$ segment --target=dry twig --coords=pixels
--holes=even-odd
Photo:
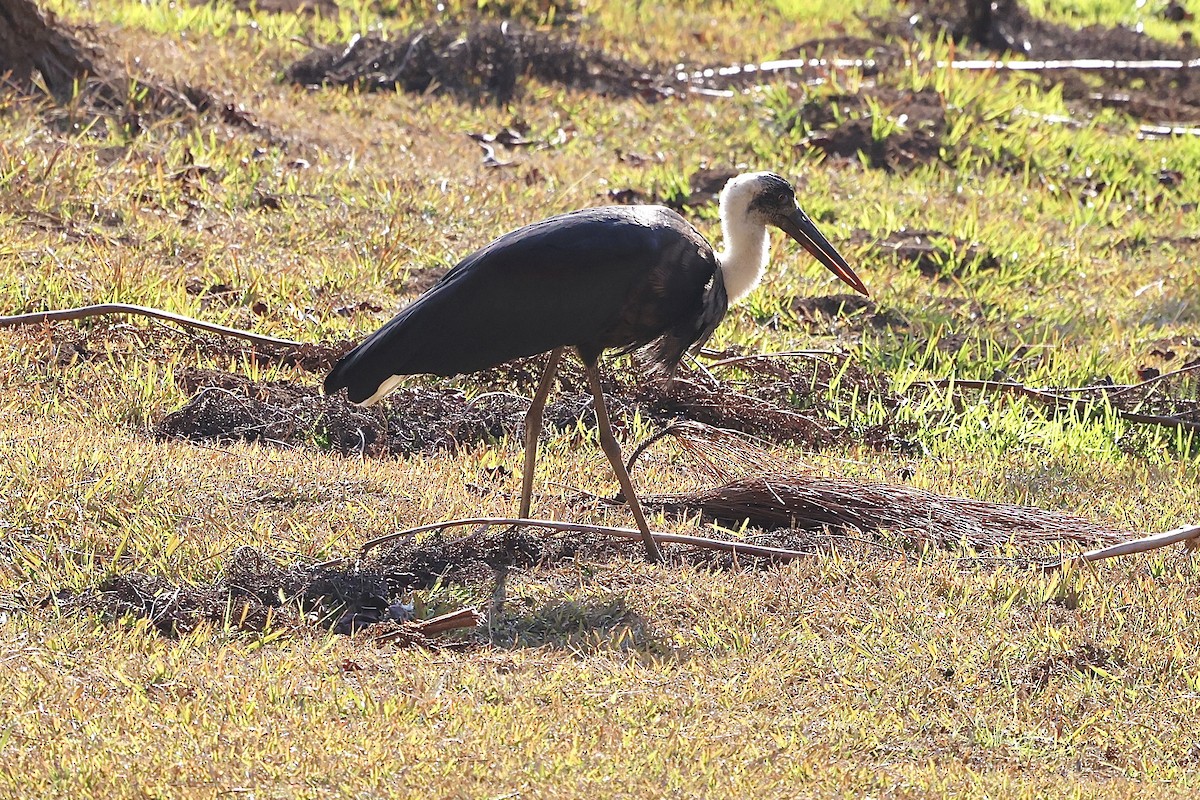
[[[94,316],[117,315],[136,315],[168,321],[182,326],[274,347],[303,348],[306,343],[262,335],[213,323],[206,322],[163,310],[129,304],[109,303],[66,309],[54,310],[0,317],[0,327],[8,327],[44,324],[50,322],[76,320]]]
[[[415,527],[380,536],[366,542],[360,547],[360,557],[377,546],[423,533],[453,527],[504,525],[533,527],[554,530],[604,534],[625,539],[642,540],[642,534],[636,529],[592,525],[540,519],[504,518],[481,517],[449,520]],[[786,560],[811,555],[806,552],[746,544],[741,542],[721,540],[681,534],[651,533],[656,542],[687,544],[702,548],[740,555]]]
[[[1200,525],[1188,525],[1166,532],[1120,542],[1106,547],[1090,550],[1073,557],[1068,557],[1059,562],[1047,566],[1046,570],[1054,570],[1077,564],[1089,563],[1101,560],[1160,549],[1178,542],[1186,542],[1189,549],[1195,549],[1200,540]]]
[[[404,623],[401,628],[375,637],[374,642],[379,643],[398,641],[405,643],[426,645],[431,644],[433,638],[451,630],[476,627],[483,617],[476,609],[468,607],[428,619],[415,622]]]

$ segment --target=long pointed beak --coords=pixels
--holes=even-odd
[[[798,206],[792,214],[777,219],[775,224],[789,236],[798,242],[822,264],[844,282],[865,296],[870,296],[866,286],[835,248],[818,229],[809,217]]]

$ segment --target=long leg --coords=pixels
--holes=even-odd
[[[647,560],[651,562],[658,562],[663,559],[656,541],[652,537],[637,496],[628,473],[624,465],[620,447],[613,434],[610,420],[603,396],[598,366],[595,361],[588,361],[585,357],[584,364],[593,396],[601,447],[610,462],[645,543]]]
[[[551,350],[546,367],[525,419],[524,444],[525,449],[524,456],[522,488],[519,518],[529,518],[531,507],[532,486],[535,468],[539,436],[542,430],[543,411],[556,374],[557,368],[563,354],[563,347]]]

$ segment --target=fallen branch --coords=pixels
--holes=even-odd
[[[50,322],[76,320],[95,316],[116,315],[137,315],[171,322],[186,328],[191,328],[264,345],[291,348],[301,348],[307,346],[301,342],[262,335],[213,323],[206,322],[167,311],[129,304],[109,303],[67,309],[55,310],[0,317],[0,327],[11,327],[44,324]]]
[[[416,643],[427,644],[430,639],[451,630],[476,627],[483,617],[476,609],[468,607],[417,622],[404,623],[400,629],[375,637],[374,642],[381,643],[399,640],[408,643]]]
[[[745,362],[782,358],[793,358],[831,356],[836,357],[848,358],[850,354],[840,351],[821,349],[801,350],[739,355],[725,358],[705,365],[710,369],[732,365]],[[700,355],[706,355],[703,351]]]
[[[629,540],[641,540],[641,533],[635,529],[562,522],[542,519],[498,518],[480,517],[458,519],[432,523],[387,534],[364,543],[360,549],[360,557],[373,548],[392,541],[426,532],[454,527],[501,525],[521,525],[555,530],[606,534]],[[1191,549],[1200,544],[1200,525],[1189,525],[1169,531],[1086,551],[1043,566],[1044,571],[1053,571],[1071,566],[1160,549],[1179,542],[1188,542]],[[652,532],[652,537],[659,543],[678,543],[731,554],[785,560],[811,556],[808,552],[768,547],[688,535]],[[428,638],[452,629],[475,626],[480,616],[474,609],[462,609],[418,623],[409,623],[404,629],[376,637],[379,642],[408,638]],[[865,544],[879,545],[874,542],[858,539]],[[899,554],[893,548],[885,548]]]
[[[708,86],[714,81],[724,85],[736,85],[743,89],[752,86],[760,89],[778,75],[808,71],[811,75],[804,80],[807,87],[829,83],[829,78],[820,76],[832,71],[859,70],[864,77],[874,76],[888,70],[927,66],[933,69],[970,72],[1050,73],[1068,70],[1083,72],[1173,72],[1186,73],[1200,67],[1200,60],[1124,60],[1102,59],[1016,60],[948,60],[924,61],[909,59],[808,58],[804,59],[787,59],[750,64],[687,70],[682,65],[676,68],[675,78],[689,93],[709,97],[727,99],[738,96],[739,92]],[[1155,137],[1200,136],[1200,127],[1163,125],[1140,125],[1136,131],[1140,136]],[[1036,115],[1050,123],[1078,125],[1077,121],[1067,117]]]
[[[1093,59],[1014,60],[959,60],[935,62],[936,67],[964,71],[1050,72],[1065,70],[1074,70],[1086,72],[1119,70],[1124,71],[1187,71],[1200,67],[1200,59],[1185,60],[1173,59],[1131,60]]]
[[[1177,126],[1155,125],[1141,125],[1138,129],[1139,134],[1147,136],[1164,136],[1168,137],[1179,136],[1200,136],[1200,127]]]
[[[1200,371],[1200,358],[1181,368],[1161,374],[1135,384],[1119,385],[1114,385],[1108,388],[1100,387],[1089,387],[1092,388],[1102,388],[1111,395],[1118,395],[1162,381],[1183,374],[1195,371]]]
[[[912,384],[934,388],[969,388],[987,391],[992,390],[1027,397],[1061,409],[1074,409],[1093,410],[1095,404],[1086,398],[1064,396],[1065,393],[1077,393],[1093,391],[1109,396],[1119,395],[1142,387],[1168,376],[1164,375],[1138,384],[1105,386],[1101,385],[1060,389],[1033,388],[1018,382],[948,379],[920,382]],[[1179,416],[1141,413],[1110,406],[1112,413],[1122,419],[1133,422],[1200,431],[1200,420],[1190,420]],[[1189,367],[1169,374],[1191,371],[1195,367]]]
[[[642,534],[636,529],[594,525],[537,519],[479,517],[450,520],[428,524],[387,534],[368,541],[361,546],[359,553],[360,557],[375,547],[389,542],[414,536],[421,533],[453,527],[505,525],[547,528],[551,530],[605,534],[624,539],[642,540]],[[807,552],[761,546],[689,535],[651,532],[655,542],[686,544],[701,548],[734,554],[784,560],[810,556]]]

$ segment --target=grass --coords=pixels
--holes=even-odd
[[[363,640],[281,628],[255,636],[217,627],[166,640],[145,623],[61,614],[35,601],[135,569],[189,584],[213,579],[232,550],[245,544],[308,562],[346,555],[375,534],[454,516],[511,513],[517,478],[487,478],[497,463],[519,470],[520,444],[509,440],[411,460],[339,460],[315,448],[205,447],[153,439],[152,425],[187,399],[172,375],[195,365],[315,386],[321,375],[204,352],[148,323],[90,323],[82,351],[60,330],[6,329],[0,360],[0,650],[0,795],[92,797],[366,797],[803,796],[1192,797],[1199,785],[1200,681],[1195,603],[1200,577],[1188,557],[1164,552],[1056,577],[960,562],[957,552],[893,556],[872,547],[765,571],[654,567],[619,559],[532,569],[511,578],[509,611],[490,644],[461,652],[378,649]],[[990,378],[996,371],[1039,385],[1132,380],[1157,346],[1195,354],[1200,291],[1195,262],[1200,138],[1143,140],[1134,121],[1107,110],[1064,126],[1072,106],[1033,80],[920,68],[880,77],[894,88],[933,88],[946,99],[951,146],[938,164],[895,175],[814,155],[787,116],[796,97],[781,87],[720,100],[622,101],[536,84],[505,108],[439,97],[298,90],[277,77],[312,42],[406,30],[424,5],[349,3],[333,18],[238,11],[228,4],[52,3],[47,7],[93,29],[118,60],[220,91],[287,139],[283,148],[222,124],[156,123],[136,139],[102,125],[63,133],[31,102],[7,96],[0,119],[0,307],[6,313],[109,301],[142,303],[278,336],[322,342],[369,333],[406,299],[411,274],[448,265],[501,232],[552,213],[602,202],[609,189],[676,192],[702,163],[771,169],[800,179],[802,202],[903,327],[805,323],[790,311],[792,298],[841,290],[797,248],[777,242],[767,281],[724,322],[714,341],[763,351],[838,346],[903,390],[921,378]],[[1138,428],[1113,416],[1049,416],[1030,402],[946,391],[915,394],[898,419],[918,423],[919,456],[848,446],[795,456],[830,471],[885,481],[907,466],[920,488],[1075,511],[1142,530],[1193,522],[1200,497],[1196,446],[1170,431]],[[886,13],[890,4],[587,4],[582,38],[640,63],[730,63],[772,55],[829,30],[864,33],[855,11]],[[580,510],[561,486],[613,491],[607,464],[591,442],[564,434],[542,448],[538,513],[626,526],[623,510]],[[903,227],[936,229],[996,255],[993,269],[953,269],[935,281],[850,238],[884,236]],[[515,124],[550,146],[516,153],[517,167],[487,170],[468,134]],[[1083,24],[1130,22],[1128,3],[1077,3],[1034,11]],[[634,476],[639,485],[670,492],[688,475],[661,462]],[[829,401],[829,420],[862,424],[883,421],[883,410]],[[808,91],[817,100],[860,83],[847,73]],[[925,62],[950,56],[945,44],[920,42]],[[692,219],[716,238],[715,210],[701,209]],[[1147,32],[1167,38],[1179,30],[1147,17]],[[688,520],[656,519],[656,528],[690,530]],[[486,586],[453,599],[485,603]],[[1162,170],[1185,176],[1175,187],[1160,182]]]

